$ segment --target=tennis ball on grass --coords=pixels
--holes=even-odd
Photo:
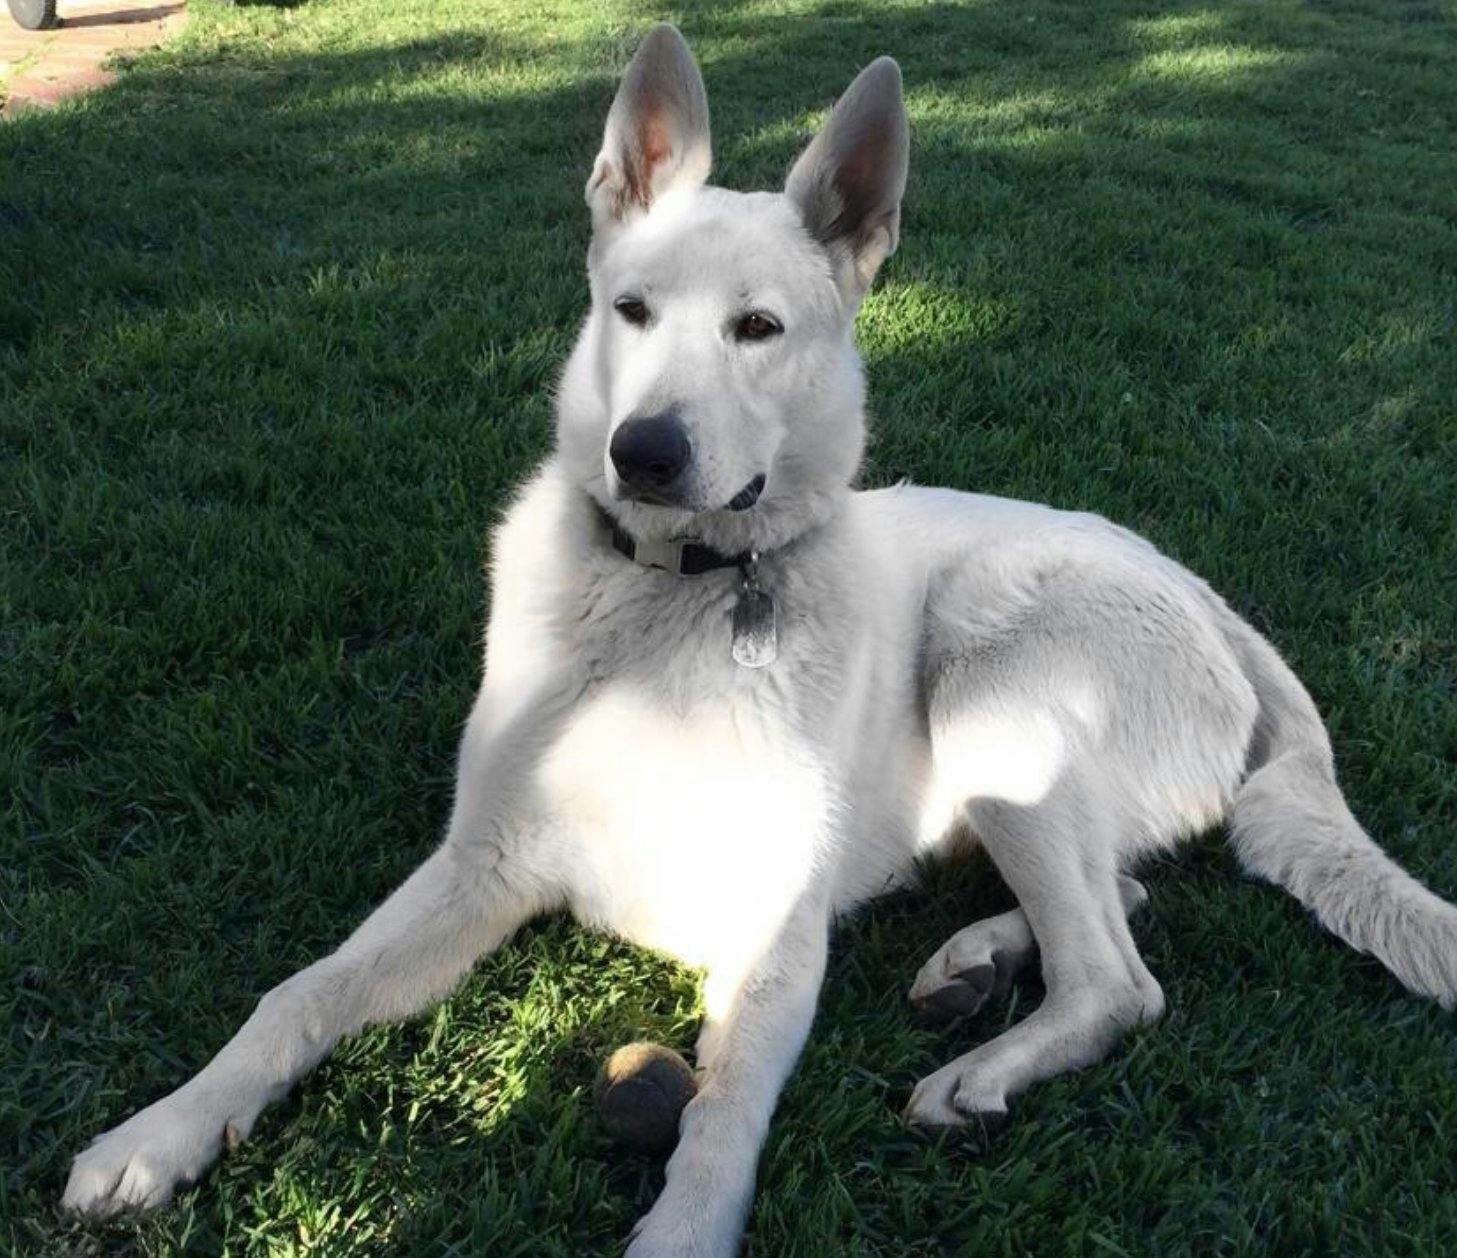
[[[695,1075],[682,1056],[665,1046],[645,1041],[628,1044],[612,1054],[598,1078],[595,1090],[596,1106],[603,1124],[616,1141],[637,1154],[663,1155],[671,1151],[678,1140],[680,1115],[697,1090]]]

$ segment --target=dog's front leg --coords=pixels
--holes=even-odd
[[[532,814],[519,783],[555,711],[547,695],[503,725],[492,710],[489,684],[467,727],[461,751],[455,807],[446,841],[334,952],[268,991],[239,1031],[194,1079],[97,1139],[75,1159],[62,1202],[70,1210],[98,1215],[161,1206],[180,1185],[196,1179],[226,1147],[248,1136],[259,1113],[325,1057],[339,1039],[372,1023],[409,1016],[448,992],[477,958],[501,944],[524,919],[544,907],[549,890],[517,856]]]
[[[707,984],[709,1015],[699,1043],[700,1089],[683,1113],[677,1149],[667,1164],[665,1186],[653,1208],[639,1223],[628,1251],[629,1258],[656,1258],[660,1255],[723,1258],[735,1254],[753,1195],[758,1158],[779,1093],[807,1037],[824,973],[829,916],[825,903],[807,898],[797,905],[764,950],[749,965],[709,971]]]

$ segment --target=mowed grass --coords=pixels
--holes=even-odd
[[[1429,0],[1226,3],[706,3],[692,7],[493,0],[316,0],[300,8],[227,9],[199,0],[182,39],[133,65],[113,91],[0,127],[0,1036],[0,1248],[23,1253],[611,1253],[654,1196],[660,1168],[614,1151],[593,1119],[589,1085],[610,1049],[643,1034],[689,1049],[698,1005],[694,975],[558,919],[532,926],[432,1015],[350,1041],[202,1184],[154,1219],[82,1228],[56,1212],[68,1160],[93,1135],[179,1084],[227,1039],[265,989],[334,945],[434,844],[449,810],[455,741],[478,678],[485,531],[550,441],[550,387],[585,306],[583,186],[618,70],[651,20],[674,16],[701,56],[713,103],[720,182],[774,187],[838,90],[876,53],[902,60],[915,139],[902,246],[860,319],[875,418],[867,484],[910,478],[1094,509],[1137,528],[1209,578],[1287,653],[1327,714],[1355,811],[1410,870],[1457,897],[1457,5]],[[1292,900],[1244,880],[1216,835],[1146,872],[1153,899],[1135,929],[1171,1012],[1095,1068],[1033,1090],[1002,1133],[924,1143],[896,1120],[915,1080],[1027,1011],[1035,984],[958,1028],[918,1026],[903,996],[916,967],[952,931],[1002,901],[986,866],[936,873],[931,889],[870,908],[840,930],[817,1024],[768,1140],[749,1240],[754,1254],[1450,1253],[1457,1227],[1457,1077],[1452,1018],[1319,932]]]

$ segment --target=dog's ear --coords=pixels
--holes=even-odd
[[[701,73],[684,38],[672,24],[661,23],[646,36],[626,70],[607,119],[603,143],[587,185],[586,194],[597,232],[647,210],[657,198],[674,188],[698,186],[706,180],[712,162],[707,96]]]
[[[909,131],[899,67],[891,57],[881,57],[862,70],[835,106],[827,122],[796,163],[788,177],[785,192],[795,204],[809,233],[830,251],[842,278],[862,296],[883,260],[893,253],[898,243],[900,208],[908,171]]]

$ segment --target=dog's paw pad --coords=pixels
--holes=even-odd
[[[954,1018],[971,1016],[977,1012],[997,987],[997,969],[993,963],[987,962],[964,969],[937,986],[929,987],[919,985],[911,991],[911,999],[922,1016],[930,1020],[942,1021]]]

